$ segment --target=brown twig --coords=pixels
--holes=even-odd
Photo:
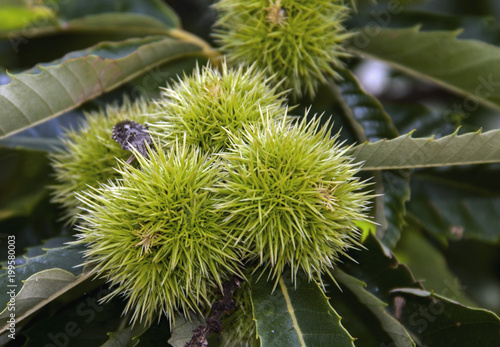
[[[209,317],[207,319],[205,325],[200,325],[193,331],[193,335],[190,341],[184,347],[202,347],[208,346],[208,338],[212,333],[216,333],[220,336],[222,329],[222,324],[221,319],[224,313],[228,314],[236,308],[236,303],[232,298],[233,295],[236,288],[241,288],[241,279],[235,276],[234,276],[228,281],[223,283],[223,298],[217,301],[212,305]]]

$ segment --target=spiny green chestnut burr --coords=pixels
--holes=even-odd
[[[269,270],[269,277],[278,280],[286,266],[290,266],[293,279],[299,270],[305,271],[309,278],[317,280],[321,274],[332,269],[339,256],[345,254],[348,249],[359,245],[359,232],[355,222],[369,220],[366,214],[371,196],[367,190],[367,183],[359,181],[355,176],[361,165],[355,163],[345,154],[350,147],[343,147],[337,142],[339,134],[330,139],[328,127],[319,128],[319,119],[307,123],[305,119],[292,126],[283,121],[277,122],[263,115],[264,127],[247,126],[241,134],[232,134],[232,148],[220,155],[225,161],[225,177],[217,186],[217,208],[226,214],[226,227],[249,252],[246,258],[256,260],[265,271]]]
[[[351,10],[346,4],[346,0],[220,0],[214,5],[219,15],[216,25],[216,38],[230,63],[255,63],[261,69],[266,69],[269,76],[274,75],[276,81],[283,81],[280,87],[284,90],[291,89],[290,95],[294,98],[304,95],[314,96],[319,84],[326,82],[326,76],[338,77],[335,66],[342,66],[341,58],[348,56],[341,44],[352,34],[347,33],[342,24]]]
[[[133,312],[132,321],[150,322],[163,311],[171,321],[175,312],[191,310],[200,313],[203,308],[210,307],[213,291],[232,275],[242,276],[240,269],[240,251],[236,249],[234,239],[222,225],[221,217],[215,212],[212,188],[219,179],[219,167],[214,156],[202,155],[200,149],[176,143],[166,151],[157,146],[149,154],[150,160],[134,151],[140,166],[136,168],[121,161],[119,170],[120,179],[106,183],[79,196],[86,212],[81,218],[85,221],[79,225],[78,243],[88,244],[85,253],[88,263],[95,264],[96,271],[111,283],[113,290],[107,299],[123,293],[128,300],[125,310]]]
[[[53,191],[53,201],[61,203],[65,210],[64,218],[72,224],[76,222],[80,204],[75,195],[90,186],[97,187],[99,182],[103,182],[120,176],[114,169],[117,163],[116,158],[126,159],[130,156],[130,152],[122,149],[120,145],[112,139],[112,129],[115,124],[126,119],[142,123],[153,120],[155,115],[146,115],[154,111],[154,104],[142,99],[133,102],[126,98],[121,105],[109,105],[104,109],[85,114],[86,120],[78,130],[71,129],[66,132],[63,142],[64,146],[61,150],[50,155],[50,159],[55,172],[56,184],[50,187]]]
[[[199,146],[205,151],[215,152],[226,148],[229,142],[227,133],[240,131],[245,124],[253,124],[260,121],[260,108],[267,109],[272,118],[282,117],[286,108],[282,94],[276,92],[276,86],[271,87],[263,72],[258,71],[255,67],[231,69],[223,62],[220,71],[208,66],[196,69],[190,77],[185,76],[176,83],[163,90],[162,97],[158,102],[157,115],[162,116],[164,120],[151,125],[150,130],[164,139],[167,143],[185,136],[188,144]]]

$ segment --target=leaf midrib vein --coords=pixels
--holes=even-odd
[[[297,333],[299,341],[300,341],[300,345],[305,347],[306,345],[304,340],[303,335],[299,326],[296,318],[294,309],[291,302],[290,298],[288,294],[288,291],[282,279],[280,279],[279,282],[280,288],[282,292],[285,299],[288,311],[290,314],[293,324],[293,326]]]

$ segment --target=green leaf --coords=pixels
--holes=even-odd
[[[46,253],[42,255],[30,258],[27,258],[24,264],[15,267],[15,277],[10,277],[14,280],[9,280],[8,272],[4,273],[0,276],[0,286],[3,288],[7,288],[7,286],[12,284],[17,286],[9,288],[15,288],[15,292],[18,294],[22,287],[22,282],[34,276],[42,271],[57,268],[69,272],[75,276],[82,274],[83,266],[75,267],[83,263],[83,258],[81,253],[84,248],[82,245],[76,246],[73,245],[64,247],[52,249],[47,249]],[[5,291],[0,292],[0,308],[5,308],[10,299],[9,294]]]
[[[108,334],[110,339],[105,343],[100,346],[102,347],[132,347],[136,346],[139,342],[138,336],[145,332],[149,328],[142,324],[138,323],[136,324],[127,326],[116,331]]]
[[[464,284],[465,288],[461,287],[474,302],[478,303],[479,307],[494,311],[498,316],[500,313],[500,302],[498,299],[498,293],[500,293],[500,281],[498,281],[499,247],[498,243],[487,243],[472,239],[462,239],[457,241],[451,240],[446,240],[446,249],[443,250],[443,246],[438,245],[446,257],[446,263],[450,268],[460,279],[460,284]],[[445,293],[447,297],[454,300],[456,294]],[[450,286],[450,290],[453,290],[453,286]],[[438,294],[442,295],[444,294],[438,291]]]
[[[333,275],[337,281],[340,288],[330,281],[327,287],[327,295],[331,298],[330,302],[343,318],[343,323],[352,335],[357,338],[355,346],[392,345],[398,340],[402,345],[412,344],[412,339],[408,337],[400,323],[391,316],[394,311],[390,290],[403,286],[422,288],[420,284],[416,283],[412,275],[404,265],[400,264],[380,242],[370,233],[363,244],[366,248],[360,251],[353,251],[349,254],[356,262],[351,259],[346,259],[333,271]],[[335,274],[342,272],[339,277]]]
[[[344,116],[354,130],[359,140],[364,141],[368,139],[372,141],[387,138],[393,138],[399,135],[395,125],[378,100],[372,96],[364,92],[355,76],[349,70],[338,70],[342,80],[330,84],[329,86],[341,106]],[[377,237],[390,247],[394,247],[398,240],[401,228],[403,224],[405,212],[405,203],[409,197],[409,174],[405,171],[400,172],[384,172],[380,175],[375,173],[375,189],[379,195],[375,198],[375,205],[377,228]]]
[[[500,238],[500,221],[498,217],[500,209],[500,185],[498,181],[500,170],[499,165],[492,165],[481,167],[476,166],[461,168],[451,168],[447,170],[428,170],[414,173],[412,181],[412,198],[408,204],[409,214],[428,231],[440,238],[458,239],[465,238],[470,238],[488,242],[498,242]]]
[[[350,19],[354,21],[352,27],[360,27],[364,26],[375,19],[379,25],[383,27],[400,28],[411,27],[418,23],[422,31],[444,31],[463,30],[462,38],[473,39],[494,44],[498,43],[500,28],[500,24],[496,19],[492,9],[488,6],[488,12],[486,16],[471,13],[467,10],[460,14],[456,13],[448,7],[448,13],[441,10],[439,12],[434,9],[428,8],[415,9],[408,6],[404,6],[403,1],[399,1],[403,6],[397,8],[403,10],[396,14],[394,10],[390,11],[386,0],[385,3],[379,1],[377,7],[370,3],[370,6],[359,6],[357,14]],[[475,9],[480,6],[474,6]]]
[[[376,194],[383,194],[376,198],[376,218],[377,224],[376,235],[382,243],[392,249],[397,243],[400,237],[401,231],[405,223],[406,203],[410,197],[410,176],[406,169],[397,171],[382,171],[381,178],[382,185],[377,184]],[[379,210],[379,199],[383,199],[383,217]],[[377,182],[380,176],[375,174]],[[383,190],[379,190],[381,185]]]
[[[36,257],[41,256],[46,254],[48,249],[62,248],[67,246],[66,242],[74,241],[74,236],[60,236],[58,237],[54,237],[44,241],[42,244],[34,246],[26,247],[25,250],[26,251],[23,257],[16,257],[15,262],[16,266],[20,266],[26,263],[27,259]],[[0,263],[2,267],[0,271],[0,276],[7,272],[8,264],[8,259]],[[17,240],[16,238],[16,249],[17,247]]]
[[[329,86],[337,97],[337,100],[340,102],[346,118],[351,118],[357,122],[362,128],[357,130],[362,133],[357,133],[359,140],[364,140],[369,139],[372,141],[387,138],[393,138],[399,135],[397,130],[391,119],[377,99],[363,91],[354,75],[348,70],[341,70],[337,71],[343,79],[330,84]]]
[[[132,39],[116,43],[102,43],[82,52],[75,52],[58,64],[44,67],[40,66],[41,72],[25,73],[11,76],[11,82],[0,87],[0,136],[6,136],[57,116],[86,102],[138,76],[153,67],[171,60],[200,52],[201,48],[197,45],[168,38],[149,37],[141,39]]]
[[[29,5],[23,2],[9,3],[0,3],[0,38],[2,37],[1,33],[23,28],[32,25],[38,25],[41,23],[49,22],[55,19],[55,13],[49,8],[45,6]]]
[[[14,306],[8,306],[0,314],[0,335],[8,333],[10,314],[15,312],[16,325],[20,325],[22,321],[44,306],[64,293],[78,285],[84,281],[90,280],[91,276],[87,273],[78,277],[67,271],[58,268],[54,268],[39,272],[31,276],[27,279],[19,292],[15,297]],[[9,290],[16,291],[11,283],[5,287]],[[15,311],[10,310],[11,307],[15,307]]]
[[[5,147],[19,149],[23,149],[27,150],[51,152],[60,149],[63,145],[63,144],[60,138],[46,138],[27,136],[16,136],[14,137],[10,137],[0,140],[0,148]]]
[[[343,286],[339,290],[338,284],[328,283],[327,290],[327,294],[330,303],[335,310],[342,318],[342,323],[349,332],[349,334],[355,338],[355,343],[356,347],[362,347],[383,346],[382,343],[389,345],[393,343],[391,338],[382,328],[381,324],[375,315],[371,311],[367,309],[365,304],[361,303],[358,299],[347,287]]]
[[[109,286],[100,281],[93,280],[85,281],[73,289],[55,299],[44,309],[30,319],[29,325],[24,326],[21,330],[16,329],[16,335],[21,335],[28,340],[22,345],[26,347],[51,346],[66,346],[77,347],[100,346],[109,340],[109,332],[122,331],[129,323],[130,316],[121,316],[127,303],[121,298],[115,298],[105,302],[100,300],[110,293]]]
[[[157,19],[161,21],[166,25],[173,28],[181,25],[175,13],[164,1],[158,0],[143,0],[139,1],[133,0],[88,0],[84,1],[76,0],[65,0],[54,6],[58,14],[63,20],[69,20],[77,18],[88,17],[95,14],[102,13],[132,13],[146,15]]]
[[[366,284],[338,269],[333,272],[334,277],[338,281],[340,286],[348,288],[366,308],[374,314],[381,324],[382,328],[391,338],[395,346],[402,347],[406,346],[411,347],[416,345],[406,330],[386,309],[387,304],[382,301],[372,294],[365,290]]]
[[[53,182],[49,175],[52,171],[45,153],[37,151],[15,150],[0,147],[0,162],[2,182],[0,185],[1,192],[0,197],[0,221],[13,217],[26,216],[30,215],[33,210],[37,205],[47,194],[46,185]]]
[[[275,346],[353,346],[352,338],[340,323],[340,318],[328,303],[327,299],[316,283],[308,281],[304,274],[299,273],[296,278],[296,283],[290,283],[290,274],[287,270],[282,276],[276,288],[273,293],[273,281],[261,280],[253,284],[251,293],[254,310],[254,315],[257,325],[257,332],[264,346],[268,347]]]
[[[405,296],[400,293],[401,289],[406,292],[418,293],[422,292],[427,293],[419,283],[417,283],[405,265],[399,263],[397,259],[389,253],[385,255],[383,249],[375,237],[371,236],[362,244],[368,249],[350,255],[358,262],[347,261],[341,265],[342,271],[348,274],[353,278],[349,279],[354,282],[356,278],[366,284],[365,290],[383,302],[388,304],[386,310],[400,322],[411,335],[412,339],[419,345],[437,346],[449,344],[443,342],[448,334],[445,325],[451,322],[458,323],[462,319],[466,320],[469,312],[471,318],[478,312],[487,313],[484,317],[486,321],[491,320],[496,325],[495,317],[491,312],[471,309],[445,299],[444,300],[455,307],[441,311],[440,305],[432,298],[427,298],[425,302],[421,302],[416,306]],[[471,334],[469,328],[463,324],[458,324],[453,328],[458,335]],[[459,346],[476,345],[480,346],[497,345],[496,341],[492,339],[495,343],[491,344],[475,344],[459,343],[454,339],[450,339],[452,346]],[[343,278],[337,276],[333,273],[342,288],[345,284]],[[493,332],[494,328],[489,323],[485,331]],[[440,310],[439,314],[433,314],[431,310]],[[337,296],[332,300],[342,300],[341,296]],[[459,308],[464,308],[463,312],[458,312]],[[478,319],[475,323],[479,324],[482,320]],[[497,339],[499,330],[497,325]],[[430,264],[427,259],[425,264]],[[433,340],[425,340],[430,337]]]
[[[60,236],[58,237],[54,237],[44,241],[43,245],[31,246],[26,248],[26,253],[24,256],[25,260],[29,258],[32,258],[46,254],[47,250],[50,249],[66,247],[68,242],[74,241],[74,236]],[[19,261],[19,259],[16,260]]]
[[[474,309],[457,303],[441,296],[423,290],[402,288],[393,290],[392,294],[399,298],[400,303],[400,320],[411,333],[418,337],[421,345],[426,346],[496,346],[500,345],[500,318],[491,312],[483,309]]]
[[[148,99],[159,99],[161,96],[161,91],[160,87],[165,87],[166,85],[174,83],[178,81],[178,76],[181,76],[188,71],[193,71],[198,66],[203,66],[207,64],[208,59],[198,56],[193,57],[187,57],[159,66],[131,81],[127,84],[131,89],[133,95],[141,95]]]
[[[75,19],[67,22],[63,27],[54,28],[55,31],[74,32],[87,32],[91,33],[96,32],[128,32],[136,35],[168,34],[169,27],[167,26],[158,19],[140,14],[130,13],[103,13]]]
[[[170,331],[170,326],[167,318],[164,316],[160,319],[160,323],[156,321],[149,327],[150,328],[138,337],[139,341],[137,347],[163,346],[168,341],[171,336]]]
[[[392,299],[390,293],[394,288],[405,287],[411,287],[419,289],[424,289],[422,285],[416,281],[406,265],[399,262],[395,256],[371,234],[362,244],[366,249],[356,252],[351,252],[350,255],[356,262],[355,264],[352,260],[346,260],[339,268],[344,272],[358,279],[366,284],[366,290],[377,297],[382,301],[390,304]]]
[[[456,165],[481,164],[487,163],[500,162],[500,130],[494,130],[483,133],[480,131],[457,135],[458,130],[454,133],[436,140],[432,137],[426,138],[412,138],[410,133],[391,140],[382,140],[372,143],[368,142],[357,146],[352,149],[350,155],[354,157],[356,162],[364,162],[362,170],[377,170],[430,167]]]
[[[73,0],[49,4],[53,8],[23,4],[23,6],[0,6],[0,19],[6,19],[0,25],[0,38],[6,38],[10,40],[27,37],[31,39],[40,36],[49,34],[85,32],[133,33],[135,35],[166,34],[169,30],[179,28],[180,24],[179,20],[175,14],[164,2],[157,0],[145,0],[141,1],[121,0],[116,1],[104,0],[97,1],[91,0],[83,2]]]
[[[377,28],[375,33],[372,27],[363,30],[351,40],[351,45],[362,53],[384,61],[403,71],[431,81],[465,96],[467,102],[474,103],[479,102],[500,110],[500,95],[499,91],[500,81],[500,70],[497,62],[500,60],[500,48],[479,41],[469,40],[457,40],[458,31],[443,31],[421,32],[418,27],[406,29],[387,29]]]
[[[386,345],[392,343],[399,345],[413,345],[412,339],[398,321],[392,316],[394,312],[394,303],[390,291],[403,286],[424,289],[415,279],[406,266],[400,263],[373,235],[369,235],[362,245],[367,248],[357,252],[350,252],[350,256],[357,262],[347,259],[333,272],[333,276],[338,282],[341,290],[346,292],[346,297],[342,292],[333,294],[332,289],[328,289],[332,305],[337,308],[336,302],[342,301],[344,306],[356,307],[357,303],[351,301],[343,302],[350,299],[349,293],[353,294],[357,301],[364,306],[364,310],[358,310],[354,312],[355,316],[346,317],[346,327],[350,330],[352,325],[366,320],[365,311],[369,311],[379,323],[383,331],[387,333],[390,340],[382,340]],[[359,343],[365,343],[364,339]],[[339,313],[344,315],[343,310]]]
[[[428,107],[424,105],[416,103],[383,103],[390,114],[392,119],[400,132],[404,134],[413,131],[412,136],[417,137],[425,137],[433,135],[439,138],[454,132],[459,127],[461,127],[461,132],[475,132],[481,125],[464,124],[463,120],[465,115],[454,112],[450,110],[443,110],[447,105],[445,102],[441,107]],[[479,117],[468,117],[468,120],[472,120],[477,121]]]
[[[435,247],[419,232],[418,228],[413,225],[409,225],[402,234],[402,238],[397,247],[394,251],[399,261],[403,262],[410,267],[416,279],[422,281],[426,289],[464,304],[477,307],[478,305],[471,300],[463,291],[463,287],[456,276],[452,273],[447,264],[447,261],[441,252]]]

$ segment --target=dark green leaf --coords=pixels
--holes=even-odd
[[[356,252],[351,252],[350,256],[354,259],[357,263],[347,259],[339,268],[344,272],[356,278],[366,284],[366,290],[377,297],[384,302],[390,304],[392,300],[390,292],[395,288],[404,287],[410,287],[420,289],[424,289],[420,283],[416,282],[412,274],[407,267],[399,262],[391,252],[376,239],[372,234],[362,243],[367,249]]]
[[[299,273],[296,278],[296,283],[290,283],[290,273],[284,272],[273,293],[273,281],[267,281],[263,279],[253,284],[251,293],[254,310],[254,315],[257,325],[257,333],[265,347],[277,346],[353,346],[352,338],[340,323],[340,318],[328,303],[327,299],[316,283],[308,281],[304,274]]]
[[[52,182],[49,176],[51,169],[46,156],[44,152],[35,151],[13,150],[0,147],[0,183],[0,221],[9,218],[29,215],[40,201],[47,195],[46,185]]]
[[[342,80],[329,86],[341,105],[344,116],[354,130],[359,140],[364,141],[368,139],[374,141],[386,138],[393,138],[398,136],[398,132],[391,119],[377,99],[363,91],[354,75],[349,70],[339,70]],[[405,203],[409,196],[409,174],[405,171],[399,172],[385,172],[375,175],[375,189],[378,195],[375,200],[375,219],[377,223],[377,235],[386,245],[393,247],[398,241],[405,214]]]
[[[85,281],[89,281],[92,277],[86,273],[78,277],[67,271],[57,268],[53,268],[41,271],[29,277],[24,283],[20,291],[4,310],[0,314],[0,335],[8,333],[9,321],[12,318],[11,313],[15,312],[15,318],[16,324],[20,327],[23,320],[29,317],[49,303],[80,284]],[[9,283],[6,288],[13,293],[17,288],[11,288],[16,285]],[[14,310],[10,309],[14,306]]]
[[[82,253],[84,246],[76,246],[72,245],[64,247],[52,249],[48,249],[45,254],[31,258],[26,259],[25,263],[15,268],[15,276],[13,279],[14,283],[10,280],[7,272],[1,275],[0,276],[0,286],[4,288],[11,284],[16,285],[14,288],[16,293],[19,293],[23,285],[22,281],[24,281],[38,273],[45,270],[58,269],[62,271],[68,272],[74,276],[82,275],[83,266],[76,267],[83,263],[83,258]],[[3,310],[10,299],[9,295],[6,291],[0,292],[0,306]]]
[[[139,339],[137,337],[148,329],[143,325],[138,323],[133,326],[130,325],[108,334],[110,339],[100,347],[134,347],[139,343]]]
[[[19,38],[30,39],[40,36],[50,34],[80,32],[128,32],[137,35],[166,34],[169,29],[179,28],[179,21],[176,15],[163,1],[155,0],[132,1],[128,0],[97,0],[81,1],[71,0],[48,4],[50,7],[24,5],[15,7],[11,6],[4,7],[0,5],[1,11],[6,20],[0,21],[0,38],[6,38],[10,40],[15,40]]]
[[[500,221],[498,217],[500,213],[500,187],[498,183],[499,166],[482,167],[470,167],[442,170],[425,171],[416,173],[412,180],[412,198],[408,204],[409,211],[424,228],[437,236],[455,239],[459,239],[463,237],[477,239],[488,242],[496,242],[500,240]]]
[[[78,0],[68,0],[59,2],[55,7],[59,16],[66,20],[73,19],[100,13],[133,13],[145,15],[153,17],[161,21],[166,25],[173,28],[180,25],[179,20],[176,15],[168,5],[164,1],[158,0],[143,0],[139,1],[131,0],[87,0],[83,2]]]
[[[72,236],[63,236],[51,238],[45,241],[42,245],[34,246],[26,248],[26,253],[23,258],[24,262],[28,259],[43,255],[47,252],[48,249],[52,249],[57,248],[66,247],[68,242],[74,241],[76,239]]]
[[[50,152],[62,147],[62,143],[61,140],[56,138],[46,138],[26,136],[13,136],[0,140],[0,146],[10,147],[11,148],[33,150]]]
[[[392,342],[392,338],[382,329],[381,323],[378,319],[368,308],[364,303],[360,302],[358,298],[345,286],[343,285],[341,291],[335,283],[329,283],[327,287],[327,294],[330,303],[342,318],[342,324],[356,340],[354,342],[356,347],[363,347],[382,346],[382,342],[389,346]]]
[[[382,191],[377,190],[376,192],[382,194],[376,201],[376,220],[379,225],[377,225],[376,235],[386,246],[393,248],[399,240],[401,231],[405,223],[405,216],[406,212],[405,203],[410,199],[410,176],[406,169],[396,171],[384,171],[380,174],[382,178]],[[384,211],[383,218],[378,210],[379,200],[383,200]],[[379,175],[375,175],[377,180]]]
[[[166,317],[162,317],[160,322],[153,322],[149,329],[142,334],[138,338],[139,342],[136,347],[140,347],[161,346],[165,345],[171,336],[170,331],[170,326]]]
[[[66,32],[89,32],[89,33],[106,31],[113,32],[128,32],[136,36],[163,34],[167,34],[169,27],[155,18],[139,14],[131,13],[101,13],[71,20],[64,24],[64,26],[59,28],[55,28],[56,31],[63,30]]]
[[[462,14],[452,13],[448,13],[443,10],[442,2],[437,6],[442,6],[437,11],[423,6],[419,9],[405,5],[403,1],[394,2],[390,1],[378,1],[376,6],[372,3],[368,6],[360,6],[357,14],[351,18],[352,26],[361,27],[372,21],[383,27],[398,28],[411,27],[418,23],[423,31],[444,31],[463,30],[460,37],[464,39],[473,39],[493,44],[497,44],[500,37],[500,25],[492,13],[492,8],[488,9],[484,15],[478,14],[477,15],[471,14],[473,9],[477,10],[477,3]]]
[[[394,251],[399,261],[403,262],[410,267],[416,279],[422,282],[427,290],[454,300],[466,305],[477,307],[477,305],[463,292],[463,288],[455,274],[452,273],[443,254],[426,239],[419,231],[417,227],[410,225],[403,231],[401,240]]]
[[[360,34],[354,37],[351,42],[352,46],[364,54],[386,61],[395,67],[409,73],[431,81],[465,96],[472,103],[481,103],[500,110],[500,95],[498,91],[500,84],[500,70],[498,64],[500,57],[500,48],[479,41],[469,40],[457,40],[458,31],[447,31],[421,32],[418,27],[407,29],[386,29],[378,28],[373,32],[373,28],[361,30]]]
[[[447,109],[442,112],[438,109],[434,108],[432,109],[423,105],[414,103],[390,103],[392,104],[385,103],[385,105],[399,131],[403,134],[413,132],[411,136],[418,137],[424,137],[434,135],[438,138],[442,137],[454,132],[458,127],[462,126],[459,132],[468,132],[477,130],[481,126],[475,126],[467,125],[464,130],[463,121],[464,115]]]
[[[334,271],[333,275],[339,284],[341,290],[345,289],[346,295],[341,292],[336,291],[332,283],[328,288],[328,295],[332,297],[330,301],[337,310],[337,302],[341,302],[338,308],[343,308],[340,314],[349,314],[349,320],[346,316],[346,328],[356,332],[356,337],[360,338],[360,346],[368,346],[363,330],[370,326],[370,322],[365,320],[370,316],[380,325],[380,329],[387,335],[382,337],[380,331],[372,332],[386,345],[393,343],[397,345],[413,345],[412,339],[398,321],[393,317],[394,311],[393,301],[391,295],[391,290],[402,286],[423,289],[421,285],[417,283],[406,266],[401,264],[397,260],[372,234],[362,243],[367,249],[356,252],[351,252],[350,256],[357,262],[347,259]],[[344,306],[349,306],[349,310],[345,310]],[[350,311],[354,306],[355,312]]]
[[[417,337],[421,345],[426,346],[496,346],[500,345],[500,319],[490,311],[470,308],[433,293],[418,289],[404,289],[393,290],[393,295],[399,298],[400,308],[398,318],[413,335]]]
[[[126,303],[122,298],[115,298],[108,302],[102,303],[101,299],[111,292],[107,285],[103,285],[103,281],[94,280],[84,284],[85,289],[78,287],[75,293],[68,298],[59,297],[47,307],[39,312],[22,330],[18,331],[15,335],[24,335],[28,339],[24,346],[28,347],[49,346],[64,346],[79,347],[100,346],[109,340],[108,333],[124,329],[129,323],[130,316],[121,317]]]
[[[25,150],[39,153],[40,151],[49,152],[62,149],[63,145],[62,139],[65,129],[71,128],[76,129],[80,126],[84,118],[83,107],[69,112],[59,117],[53,119],[14,135],[0,140],[0,147],[14,148],[20,151]],[[85,104],[85,109],[90,111],[94,106],[97,100],[93,99],[92,103]],[[109,97],[111,93],[105,95]],[[101,98],[106,98],[103,95]],[[46,155],[41,153],[39,155]]]
[[[383,107],[377,99],[370,95],[365,93],[360,87],[359,83],[351,72],[347,70],[337,71],[343,79],[331,84],[330,87],[337,95],[338,100],[343,104],[343,109],[346,116],[355,120],[361,127],[362,134],[358,134],[359,140],[364,140],[368,139],[374,141],[386,138],[393,138],[398,136],[397,130],[389,116],[385,111]]]
[[[500,282],[498,279],[498,270],[500,266],[500,244],[487,243],[473,239],[461,239],[459,240],[445,240],[446,248],[442,249],[444,246],[437,244],[446,258],[446,262],[450,269],[459,277],[462,290],[481,307],[492,311],[499,315],[500,313],[500,302],[499,298],[500,290]],[[445,293],[448,298],[454,299],[456,294]],[[451,290],[455,286],[450,286]],[[443,295],[443,293],[437,293]]]
[[[365,290],[365,283],[337,269],[334,273],[334,277],[338,281],[341,288],[345,286],[347,288],[353,293],[360,302],[366,306],[369,311],[375,316],[380,323],[382,328],[391,338],[395,346],[401,347],[408,346],[408,347],[415,346],[415,344],[407,331],[386,309],[387,304],[382,301],[372,294]]]
[[[496,330],[497,334],[495,338],[500,339],[498,323],[498,318],[493,314],[484,310],[471,309],[443,298],[435,297],[426,299],[415,304],[412,297],[408,298],[406,293],[427,293],[420,284],[415,281],[412,275],[404,265],[398,263],[395,257],[390,258],[384,255],[383,250],[374,237],[370,236],[363,244],[369,249],[352,255],[358,264],[349,261],[341,266],[344,271],[366,284],[366,291],[377,297],[382,301],[388,304],[386,311],[392,315],[410,332],[413,339],[418,345],[438,346],[447,344],[443,344],[450,332],[455,333],[460,336],[471,333],[470,328],[461,322],[467,321],[483,330],[491,341],[495,341],[492,334]],[[475,345],[466,339],[462,343],[455,339],[451,339],[453,346],[462,346]],[[481,319],[472,318],[479,316],[484,318],[485,325],[481,327]],[[449,287],[449,295],[456,297],[453,291],[454,287]],[[341,288],[343,284],[343,278],[336,276]],[[476,345],[495,345],[499,342],[490,344],[482,342]],[[445,306],[438,302],[436,298],[443,301]],[[341,297],[336,299],[341,301]]]
[[[180,57],[193,54],[200,51],[200,46],[168,38],[151,38],[133,39],[118,43],[103,43],[83,52],[75,52],[69,56],[61,63],[40,68],[42,72],[36,72],[12,75],[10,84],[0,86],[0,136],[5,136],[57,116],[128,81],[155,66]]]

